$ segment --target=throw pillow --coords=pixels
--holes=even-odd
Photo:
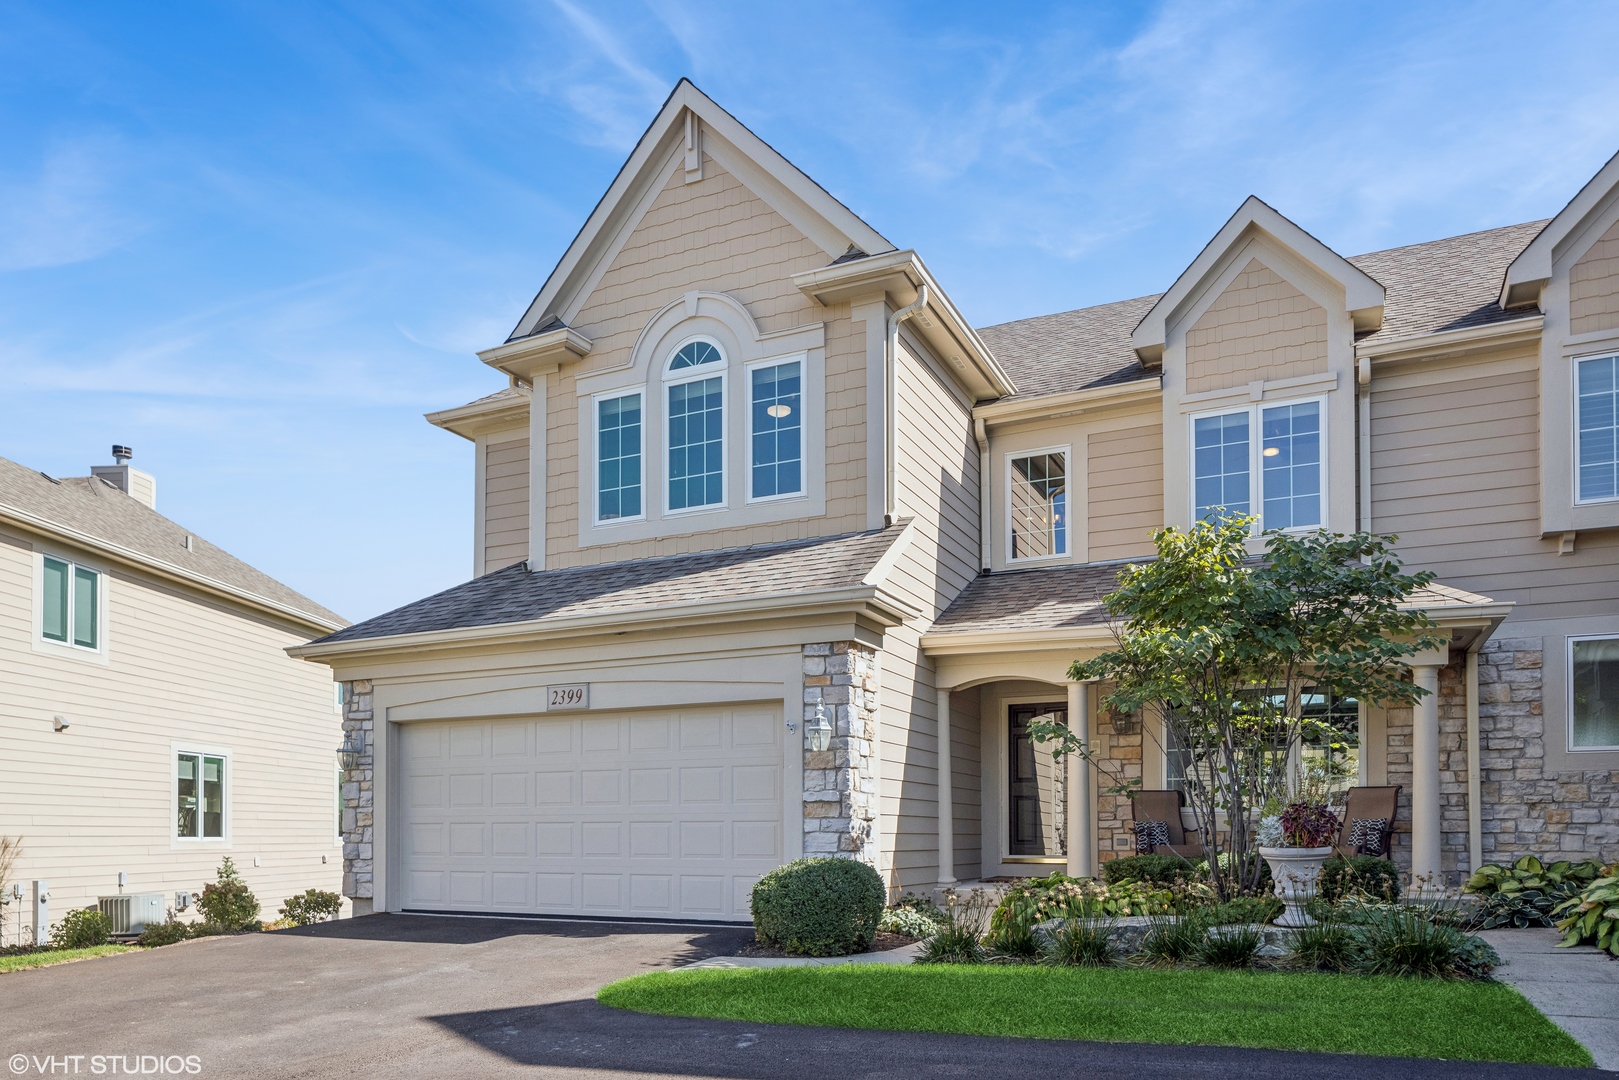
[[[1363,854],[1381,857],[1385,855],[1384,839],[1389,823],[1387,818],[1354,818],[1351,822],[1349,837],[1349,845],[1360,850]]]
[[[1157,846],[1168,846],[1169,838],[1167,823],[1159,821],[1137,821],[1134,825],[1136,837],[1136,854],[1152,854]]]

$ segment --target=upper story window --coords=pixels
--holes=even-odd
[[[43,560],[41,630],[44,639],[96,651],[100,646],[100,572],[64,560],[44,555]]]
[[[1038,452],[1009,458],[1010,482],[1009,486],[1011,537],[1010,557],[1015,560],[1052,557],[1066,555],[1068,551],[1067,477],[1066,470],[1067,450],[1063,449]]]
[[[724,455],[724,360],[716,345],[699,339],[682,346],[671,359],[668,369],[666,428],[667,448],[668,510],[675,511],[723,505],[725,501]],[[711,366],[720,368],[719,373],[707,374]]]
[[[1569,745],[1571,750],[1619,750],[1619,638],[1570,638],[1570,734]]]
[[[1219,509],[1258,516],[1261,530],[1309,528],[1323,526],[1323,407],[1319,400],[1271,405],[1262,404],[1193,418],[1192,445],[1193,515],[1200,520]],[[1260,486],[1256,509],[1253,488],[1256,475]]]
[[[1619,499],[1619,356],[1577,360],[1576,394],[1577,398],[1577,484],[1576,501],[1582,502]]]
[[[750,459],[749,498],[755,500],[804,494],[802,426],[802,364],[797,360],[753,367],[749,372],[750,401],[749,422]]]
[[[639,392],[598,400],[596,404],[597,438],[597,490],[596,497],[597,521],[602,522],[641,518],[644,514],[642,490],[643,478],[642,396]]]
[[[176,754],[176,837],[183,839],[223,839],[225,835],[225,758],[221,755],[181,751]]]

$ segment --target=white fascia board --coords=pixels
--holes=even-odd
[[[1461,351],[1472,351],[1538,339],[1544,324],[1544,317],[1537,313],[1519,318],[1480,326],[1406,336],[1401,338],[1369,340],[1355,344],[1355,357],[1382,361],[1387,360],[1448,356]]]
[[[424,414],[424,418],[431,424],[473,441],[482,433],[526,423],[530,408],[530,392],[520,388],[516,394],[488,401],[480,401],[449,409]]]
[[[1382,285],[1257,197],[1249,196],[1169,289],[1158,300],[1134,330],[1131,344],[1144,361],[1155,362],[1161,357],[1171,316],[1213,275],[1218,273],[1225,257],[1250,229],[1258,229],[1308,265],[1345,287],[1346,307],[1359,331],[1380,327],[1386,292]]]
[[[1016,400],[991,402],[975,407],[973,416],[994,425],[1026,420],[1070,415],[1077,412],[1129,403],[1159,396],[1162,391],[1162,376],[1155,375],[1123,383]]]
[[[561,364],[588,355],[594,343],[588,338],[569,327],[563,326],[545,333],[516,340],[477,353],[481,361],[507,374],[531,383],[536,375],[552,370]]]
[[[920,642],[923,653],[932,656],[1015,653],[1040,650],[1105,647],[1116,643],[1112,628],[1105,624],[1073,628],[1053,629],[927,633],[921,636]]]
[[[1504,275],[1498,299],[1502,307],[1538,303],[1539,288],[1551,279],[1555,251],[1562,241],[1575,231],[1619,183],[1619,153],[1615,153],[1509,265]]]

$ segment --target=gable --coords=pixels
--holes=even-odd
[[[1570,332],[1576,335],[1619,328],[1619,221],[1616,221],[1571,269],[1569,282]]]
[[[1185,346],[1185,391],[1192,394],[1246,383],[1256,379],[1278,379],[1324,373],[1327,369],[1327,311],[1258,259],[1251,259],[1187,332]]]

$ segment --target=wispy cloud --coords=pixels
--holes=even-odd
[[[570,60],[558,63],[565,51],[548,40],[531,70],[530,83],[546,95],[558,99],[584,122],[579,138],[583,143],[624,151],[632,146],[673,84],[673,79],[661,76],[637,57],[634,44],[621,28],[615,29],[569,0],[550,0],[551,7],[561,18],[561,28],[582,47]]]
[[[34,175],[0,182],[0,271],[64,265],[93,259],[135,238],[145,227],[139,217],[117,201],[116,192],[126,167],[125,156],[117,140],[83,138],[50,146]]]

